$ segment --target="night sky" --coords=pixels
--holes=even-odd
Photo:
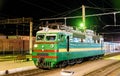
[[[45,18],[67,17],[76,16],[81,16],[82,14],[81,8],[82,4],[86,6],[86,15],[102,13],[112,12],[119,11],[120,9],[120,1],[118,0],[0,0],[0,19],[17,18],[25,17],[29,17],[33,18],[34,22],[33,32],[34,30],[34,32],[38,31],[36,29],[39,25],[42,22],[38,20],[40,19]],[[112,32],[119,32],[120,30],[120,26],[112,26],[104,28],[102,28],[106,25],[114,25],[114,15],[106,15],[102,16],[88,17],[86,19],[86,25],[88,29],[90,29],[94,30],[99,33]],[[17,28],[19,33],[19,34],[24,35],[29,35],[29,27],[24,25],[25,24],[19,24],[22,26],[17,26],[9,25],[11,26],[5,25],[0,26],[0,32],[3,33],[3,31],[10,31],[8,32],[4,32],[4,34],[16,34]],[[78,19],[69,19],[67,20],[67,24],[71,26],[78,26],[78,24],[83,20],[80,18],[76,18]],[[120,14],[116,14],[116,24],[119,25],[120,25]],[[25,29],[28,28],[27,30]]]

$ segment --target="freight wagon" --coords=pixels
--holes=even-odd
[[[1,56],[3,54],[24,54],[29,53],[29,39],[27,38],[26,40],[26,37],[25,37],[21,39],[22,38],[17,38],[14,36],[8,36],[8,38],[1,38],[0,41],[0,52]],[[34,42],[34,37],[33,39],[33,44]]]

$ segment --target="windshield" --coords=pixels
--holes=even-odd
[[[50,41],[53,40],[53,42],[56,38],[56,36],[46,36],[46,40]]]
[[[37,35],[37,40],[43,40],[44,39],[44,35]]]

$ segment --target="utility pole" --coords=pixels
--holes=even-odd
[[[64,18],[65,22],[65,27],[66,25],[66,17]]]
[[[116,27],[116,13],[112,13],[114,14],[114,24]]]
[[[29,53],[32,54],[32,29],[33,23],[34,22],[30,21],[30,34],[29,47]]]
[[[82,5],[82,20],[84,27],[85,25],[85,7],[86,6]],[[86,28],[86,26],[84,30],[85,32]]]

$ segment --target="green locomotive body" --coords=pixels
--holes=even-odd
[[[37,32],[36,35],[36,40],[34,44],[34,48],[32,54],[32,60],[33,60],[35,65],[40,68],[50,68],[59,67],[63,67],[69,64],[81,63],[83,59],[90,58],[98,58],[104,55],[103,42],[103,41],[102,37],[94,35],[90,35],[90,33],[87,34],[79,33],[75,31],[71,31],[67,29],[67,31],[58,29],[47,29],[49,28],[42,30]]]

